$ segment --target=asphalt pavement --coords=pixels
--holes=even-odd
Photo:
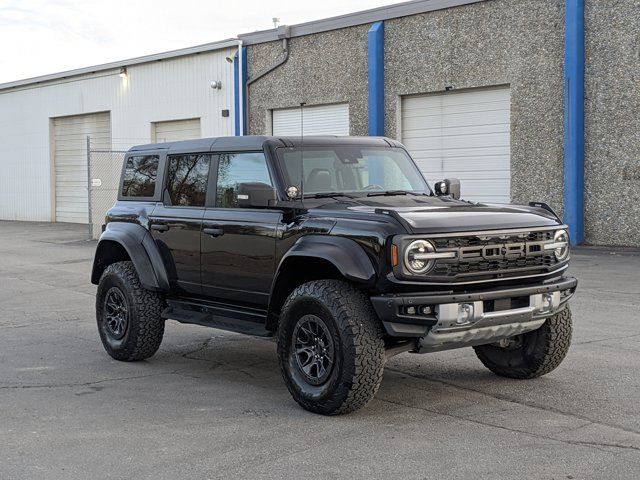
[[[485,370],[470,348],[427,355],[403,354],[390,359],[379,393],[369,406],[348,416],[324,417],[303,411],[291,398],[277,369],[275,342],[169,321],[160,351],[148,361],[126,364],[110,359],[101,346],[95,324],[94,305],[95,288],[89,280],[95,242],[86,240],[86,227],[65,224],[0,222],[0,479],[114,479],[301,478],[516,479],[640,478],[640,251],[582,247],[573,251],[571,271],[581,282],[573,302],[574,338],[570,353],[560,368],[545,377],[527,381],[502,379]]]

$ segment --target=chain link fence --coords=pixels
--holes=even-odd
[[[95,239],[100,236],[106,213],[113,205],[116,201],[120,178],[125,152],[124,150],[107,150],[91,149],[89,141],[87,147],[88,174],[89,232],[90,237]]]

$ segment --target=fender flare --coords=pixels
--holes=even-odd
[[[306,235],[297,240],[295,244],[288,250],[279,263],[271,288],[271,298],[277,285],[283,266],[289,259],[297,257],[321,259],[327,261],[333,265],[345,279],[362,284],[372,285],[376,278],[376,271],[372,261],[361,246],[353,240],[345,237],[326,235]]]
[[[155,291],[166,292],[170,290],[169,277],[159,250],[149,231],[140,225],[135,223],[113,222],[108,224],[106,229],[99,239],[93,265],[91,281],[95,284],[99,283],[100,276],[105,267],[101,260],[107,254],[112,242],[119,244],[127,253],[135,268],[141,283],[144,288]]]

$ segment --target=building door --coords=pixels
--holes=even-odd
[[[201,138],[201,133],[200,118],[189,119],[168,121],[156,122],[152,123],[152,142],[162,143]]]
[[[467,200],[500,203],[510,203],[510,87],[495,88],[403,97],[401,109],[401,141],[407,148],[429,182],[449,177],[459,178],[461,182],[461,197]]]
[[[277,110],[273,110],[272,119],[272,127],[273,135],[278,136],[300,136],[303,119],[302,115],[304,115],[304,135],[349,135],[349,109],[348,104],[334,104],[330,105],[305,106],[302,113],[299,108],[294,108]]]
[[[53,118],[53,123],[55,183],[55,221],[59,222],[82,223],[88,223],[89,219],[88,200],[88,175],[87,166],[88,162],[87,141],[87,136],[91,138],[91,149],[110,150],[111,146],[111,135],[110,116],[109,112]]]

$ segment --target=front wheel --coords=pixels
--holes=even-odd
[[[278,338],[278,358],[283,378],[292,396],[303,408],[316,413],[331,415],[347,413],[361,408],[371,400],[377,391],[382,379],[385,360],[385,351],[381,326],[366,296],[348,283],[335,280],[322,280],[306,283],[296,288],[288,298],[282,310]]]
[[[500,376],[519,379],[531,379],[547,374],[559,366],[566,356],[571,342],[572,330],[571,312],[568,305],[564,310],[548,318],[542,326],[533,331],[507,339],[496,344],[483,345],[474,347],[477,356],[484,365],[494,373]]]

